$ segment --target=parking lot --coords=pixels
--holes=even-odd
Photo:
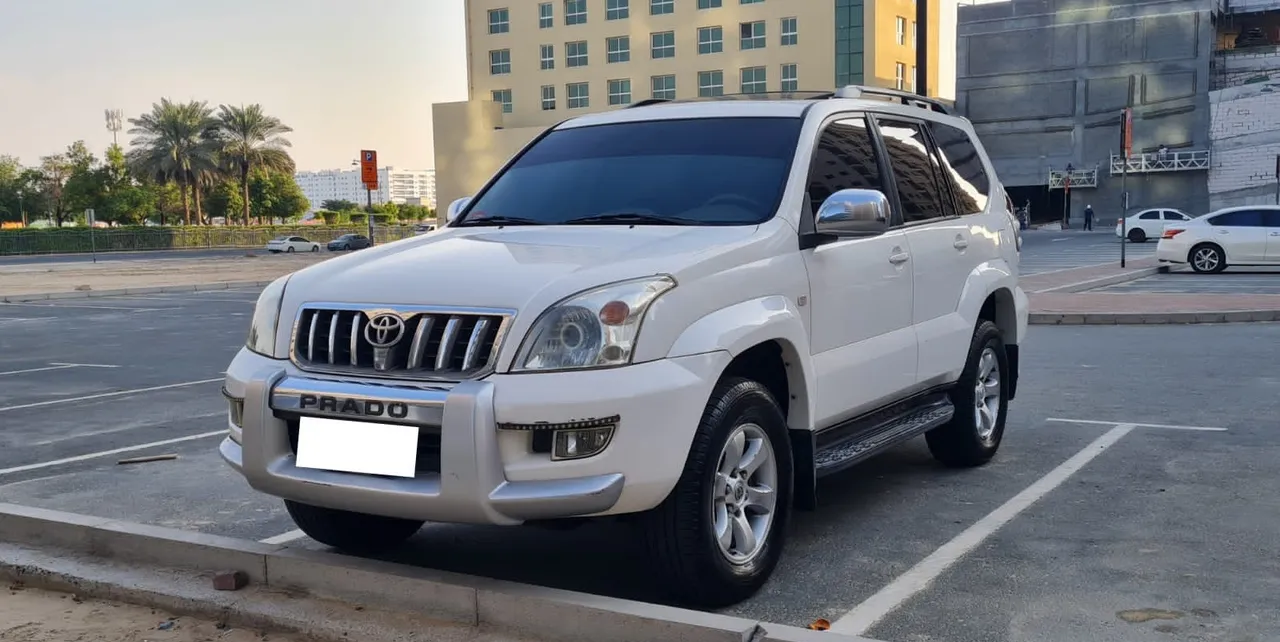
[[[1104,230],[1100,228],[1090,232],[1078,230],[1027,230],[1023,232],[1023,242],[1020,271],[1023,276],[1079,267],[1119,262],[1121,249],[1120,240],[1110,228]],[[1156,242],[1141,243],[1125,243],[1126,260],[1136,260],[1155,256]]]
[[[1264,640],[1279,634],[1280,559],[1274,550],[1280,528],[1280,394],[1274,355],[1280,325],[1140,327],[1033,327],[1023,354],[1024,372],[1000,454],[990,466],[957,472],[936,466],[920,439],[821,484],[819,511],[796,515],[783,563],[764,592],[727,612],[803,627],[822,617],[839,629],[894,642],[1146,640]],[[319,545],[298,537],[278,501],[255,494],[218,458],[216,448],[225,427],[221,373],[242,342],[257,291],[241,289],[0,306],[0,501],[308,547]],[[640,555],[640,543],[620,523],[604,522],[569,531],[430,525],[392,559],[413,564],[650,601],[662,599]],[[171,454],[178,459],[119,465],[121,458]]]
[[[1137,293],[1218,294],[1280,294],[1280,269],[1270,268],[1231,268],[1219,274],[1198,274],[1186,269],[1164,274],[1158,274],[1134,281],[1108,286],[1096,291],[1105,292]]]

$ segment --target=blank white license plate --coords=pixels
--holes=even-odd
[[[296,465],[305,468],[364,474],[411,478],[415,476],[417,446],[419,428],[412,426],[358,422],[308,417],[301,417],[300,421]]]

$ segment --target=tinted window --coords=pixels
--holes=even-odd
[[[526,151],[494,183],[471,204],[460,223],[489,216],[517,217],[555,224],[581,217],[615,213],[635,213],[682,218],[702,224],[755,224],[771,218],[778,208],[802,123],[800,118],[721,118],[618,123],[552,131]]]
[[[1163,215],[1164,220],[1169,220],[1180,221],[1187,220],[1183,216],[1175,212],[1169,211],[1165,211]]]
[[[873,144],[864,118],[858,117],[835,121],[825,129],[819,139],[809,171],[808,192],[812,212],[816,214],[821,205],[829,196],[842,189],[883,189]]]
[[[942,204],[946,194],[936,175],[926,138],[918,124],[878,117],[879,128],[893,172],[901,203],[904,222],[911,223],[940,218],[944,212]]]
[[[948,173],[955,188],[955,198],[961,214],[977,213],[985,210],[990,192],[990,183],[981,159],[975,146],[965,131],[955,127],[931,121],[928,126],[940,153],[945,160]]]
[[[1210,224],[1216,226],[1239,227],[1260,227],[1264,226],[1263,213],[1257,210],[1239,210],[1222,214],[1209,219]]]
[[[1139,217],[1139,219],[1144,220],[1155,220],[1160,219],[1160,212],[1156,211],[1151,211],[1143,213]]]

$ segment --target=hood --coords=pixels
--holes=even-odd
[[[682,271],[749,241],[758,226],[689,227],[612,225],[487,228],[444,228],[428,235],[412,237],[318,263],[295,273],[286,290],[285,307],[320,301],[352,303],[496,307],[520,310],[548,287],[556,291],[556,298],[609,282],[660,273],[679,276]]]

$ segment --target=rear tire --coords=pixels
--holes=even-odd
[[[1226,269],[1227,263],[1222,248],[1212,243],[1203,243],[1192,248],[1188,256],[1188,262],[1193,270],[1198,273],[1216,274]]]
[[[1140,228],[1134,228],[1128,232],[1128,239],[1134,243],[1143,243],[1147,241],[1147,236],[1144,230]]]
[[[297,526],[312,539],[335,548],[356,553],[377,553],[398,546],[417,532],[425,522],[364,514],[318,507],[285,499],[286,509]]]
[[[295,251],[295,249],[291,246],[290,246],[286,248],[286,253],[294,253]]]
[[[966,364],[956,385],[949,394],[955,409],[955,415],[949,423],[926,433],[926,439],[930,452],[939,462],[952,467],[973,467],[985,464],[996,454],[1003,436],[1008,406],[1008,389],[1004,384],[1008,379],[1009,367],[1000,329],[991,321],[983,320],[978,325],[973,335]]]
[[[319,245],[313,245],[311,252],[319,252],[320,248]]]
[[[779,406],[767,389],[755,381],[735,377],[720,381],[711,395],[689,451],[683,473],[670,494],[660,506],[639,517],[652,562],[678,600],[702,608],[724,608],[751,597],[767,582],[781,555],[786,538],[792,500],[793,468],[787,425]]]

